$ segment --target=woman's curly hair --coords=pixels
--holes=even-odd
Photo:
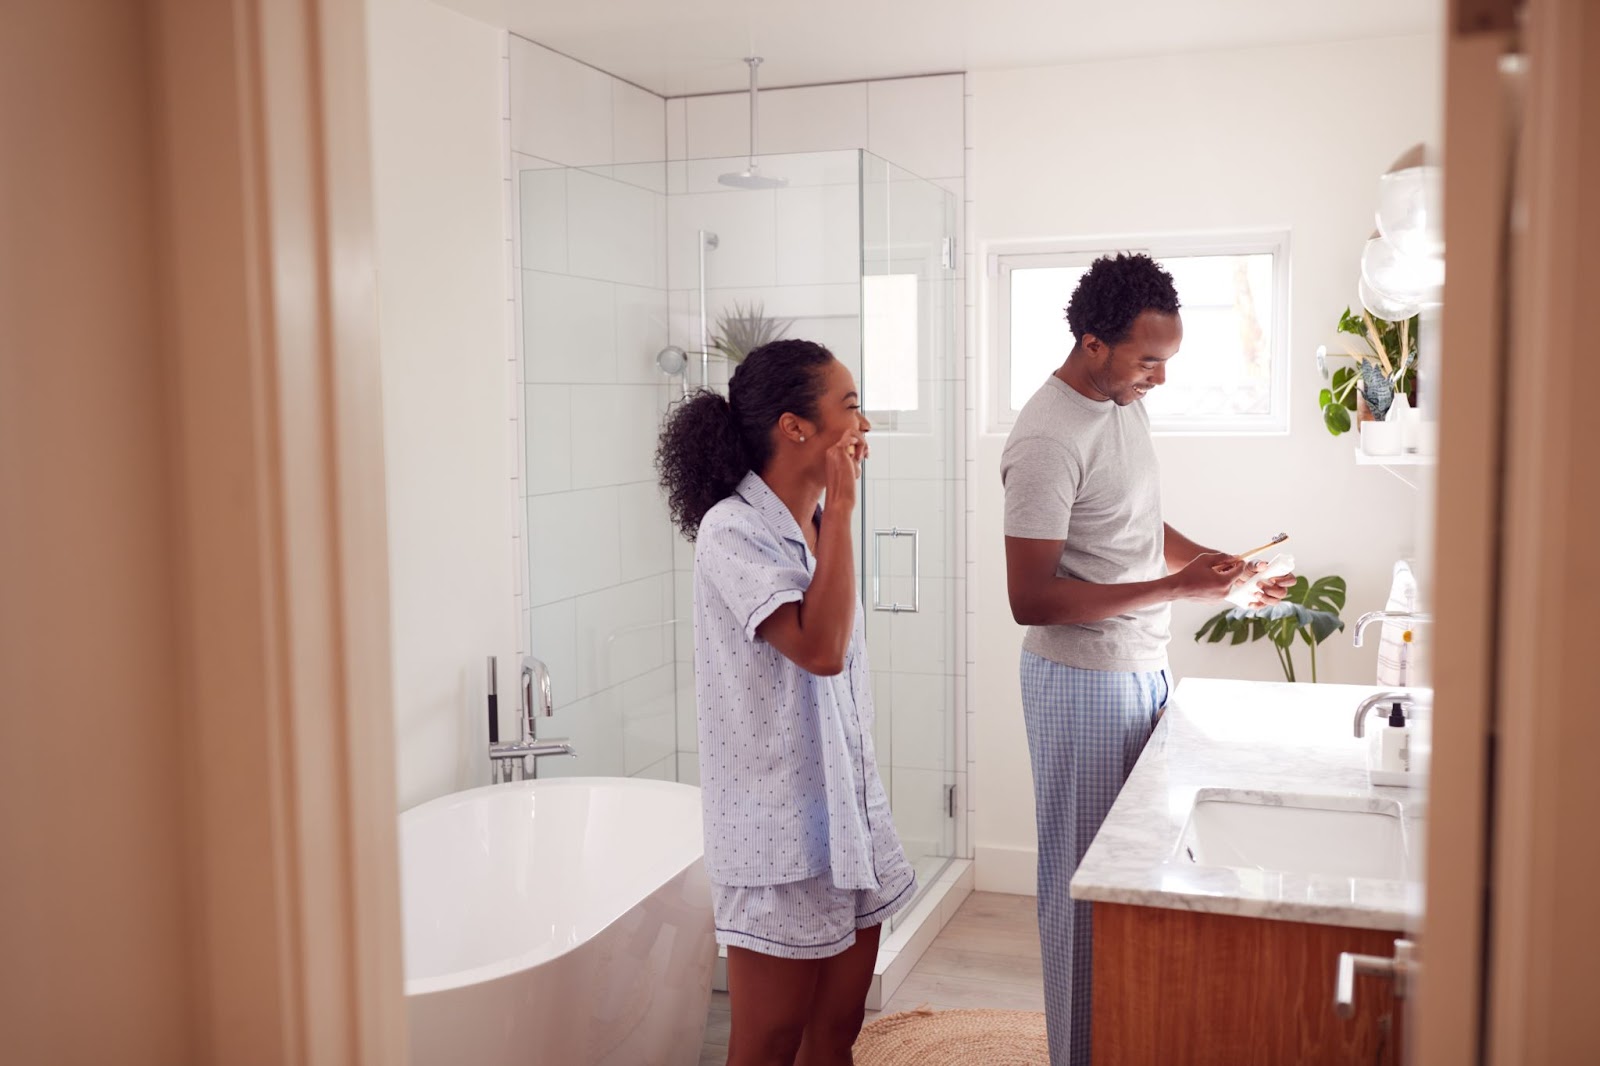
[[[734,491],[747,472],[764,470],[772,452],[771,430],[785,412],[814,421],[824,385],[823,371],[835,358],[827,348],[808,340],[784,339],[768,343],[750,352],[731,376],[727,398],[705,389],[669,412],[659,437],[655,459],[659,480],[666,493],[671,521],[692,542],[707,511]]]
[[[1075,341],[1081,343],[1085,335],[1093,335],[1109,346],[1115,347],[1126,339],[1137,317],[1146,310],[1175,315],[1181,306],[1171,274],[1145,254],[1118,254],[1097,259],[1079,281],[1066,308],[1066,317]]]

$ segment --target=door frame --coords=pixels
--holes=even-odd
[[[404,1063],[405,1041],[389,637],[388,572],[366,69],[367,18],[362,0],[149,0],[149,41],[159,134],[166,332],[179,567],[179,618],[192,909],[193,1045],[198,1062]]]
[[[1600,538],[1600,483],[1586,452],[1584,399],[1600,386],[1600,371],[1586,345],[1590,302],[1600,289],[1600,205],[1583,191],[1600,188],[1600,69],[1583,57],[1600,53],[1600,11],[1580,0],[1455,0],[1448,29],[1446,103],[1446,227],[1449,267],[1442,335],[1445,376],[1437,509],[1436,719],[1427,854],[1427,883],[1413,1062],[1426,1065],[1590,1061],[1600,1052],[1600,1013],[1592,1009],[1592,990],[1600,984],[1600,921],[1588,890],[1600,872],[1600,842],[1591,815],[1600,803],[1600,776],[1592,768],[1600,721],[1586,702],[1589,661],[1600,632],[1591,604]],[[1521,50],[1525,74],[1503,75],[1500,57]]]

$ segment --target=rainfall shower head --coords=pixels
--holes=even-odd
[[[732,187],[751,190],[783,188],[788,185],[787,179],[766,176],[759,173],[756,165],[753,162],[745,172],[722,174],[718,179],[719,183]]]
[[[750,190],[773,189],[787,187],[787,179],[766,176],[759,173],[758,152],[758,102],[757,69],[763,61],[761,57],[749,57],[744,60],[749,66],[750,75],[749,106],[751,131],[750,136],[750,152],[747,168],[741,172],[722,174],[718,179],[719,183],[731,187]]]

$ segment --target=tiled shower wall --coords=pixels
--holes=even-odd
[[[523,566],[522,645],[549,665],[557,711],[540,732],[572,738],[579,757],[542,761],[541,775],[598,774],[675,778],[672,542],[651,466],[655,435],[668,393],[653,356],[667,341],[663,100],[659,97],[513,35],[508,48],[508,195],[514,220],[510,256],[518,302],[513,360],[521,425],[512,426],[519,459],[517,555]]]
[[[515,344],[507,362],[515,396],[512,431],[519,467],[514,517],[523,645],[551,665],[558,711],[547,732],[573,736],[584,758],[546,761],[541,772],[627,773],[695,780],[695,745],[687,599],[691,550],[669,530],[650,467],[656,423],[671,393],[652,361],[667,342],[698,349],[696,229],[711,228],[729,239],[706,259],[712,315],[732,299],[762,298],[770,314],[797,318],[795,331],[825,342],[852,365],[859,363],[859,225],[853,184],[719,196],[689,207],[683,160],[742,156],[748,149],[748,103],[743,93],[664,100],[520,38],[510,37],[506,61],[508,268],[513,274]],[[897,472],[894,444],[882,437],[874,451],[900,522],[955,539],[947,572],[924,574],[924,615],[868,619],[895,628],[876,683],[881,708],[922,708],[945,697],[954,701],[954,735],[943,739],[906,731],[887,739],[902,835],[935,837],[943,792],[953,782],[962,807],[956,830],[956,854],[967,855],[969,818],[967,521],[964,478],[968,473],[967,328],[962,311],[971,259],[965,255],[965,79],[960,74],[762,92],[762,154],[866,149],[950,190],[956,202],[955,350],[937,392],[955,429],[945,460],[931,480],[908,444]],[[947,744],[954,744],[953,776],[940,769]],[[528,573],[529,546],[541,565]],[[914,714],[882,717],[910,724]]]
[[[941,837],[944,785],[955,783],[962,816],[956,819],[956,855],[967,855],[967,813],[971,800],[967,707],[968,649],[966,479],[969,429],[966,407],[965,242],[965,78],[960,74],[762,91],[760,151],[769,154],[865,149],[952,192],[956,207],[957,275],[952,295],[956,318],[945,378],[933,387],[936,405],[952,427],[943,460],[931,462],[921,441],[882,434],[874,439],[875,492],[894,495],[887,513],[947,544],[948,570],[924,567],[922,614],[893,616],[872,612],[875,701],[894,736],[880,736],[880,750],[886,752],[897,826],[908,845]],[[707,255],[708,302],[713,314],[732,299],[762,298],[770,314],[797,319],[794,332],[826,342],[845,361],[859,364],[859,227],[838,224],[854,215],[855,187],[792,188],[759,194],[745,192],[721,198],[723,245]],[[748,96],[723,94],[666,101],[668,158],[677,160],[740,156],[748,150]],[[686,220],[676,227],[670,252],[674,341],[699,343],[696,295],[678,281],[695,248],[695,235]],[[929,705],[952,700],[956,717],[951,737],[929,736],[920,728]],[[692,773],[694,736],[692,700],[679,698],[681,768]],[[679,612],[685,612],[691,554],[682,548],[677,552]],[[947,744],[954,744],[953,777],[943,769]],[[757,234],[758,241],[736,245],[727,239],[741,233]],[[682,631],[679,662],[687,664],[688,632]],[[925,561],[941,554],[925,540]],[[686,667],[679,672],[681,685],[690,681]]]

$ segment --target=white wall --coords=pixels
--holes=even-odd
[[[1291,434],[1273,439],[1168,438],[1158,441],[1167,519],[1190,536],[1220,549],[1242,550],[1286,530],[1303,573],[1345,575],[1351,590],[1345,617],[1383,604],[1393,560],[1416,551],[1415,497],[1382,469],[1353,466],[1350,437],[1334,440],[1323,429],[1315,403],[1314,348],[1331,335],[1340,310],[1354,301],[1359,254],[1372,225],[1377,178],[1403,149],[1438,132],[1440,63],[1431,38],[1404,38],[972,74],[974,233],[980,242],[1269,227],[1292,230]],[[979,765],[975,840],[980,888],[1032,892],[1035,836],[1031,780],[1016,677],[1022,630],[1011,621],[1006,598],[998,463],[1004,437],[984,434],[977,448],[975,747]],[[1190,638],[1209,609],[1185,604],[1175,611],[1172,662],[1176,674],[1281,679],[1273,654],[1263,646],[1200,648]],[[1338,636],[1323,646],[1322,679],[1351,682],[1371,678],[1375,660]]]
[[[385,423],[399,806],[403,808],[488,780],[485,656],[498,655],[504,704],[514,709],[517,640],[508,484],[515,468],[506,419],[510,377],[502,141],[502,33],[426,0],[373,0],[369,6],[371,99]]]

